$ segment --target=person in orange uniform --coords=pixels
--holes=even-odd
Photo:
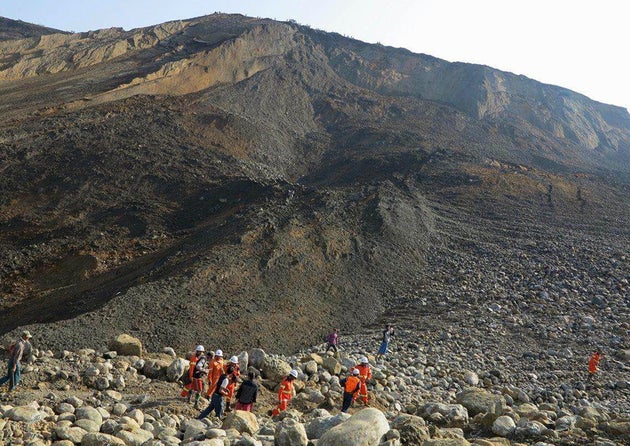
[[[233,395],[234,395],[237,382],[240,375],[240,370],[239,361],[237,356],[232,356],[228,365],[232,367],[232,373],[228,376],[229,381],[228,388],[227,386],[228,393],[226,396],[226,412],[231,412],[231,408],[230,406]]]
[[[210,398],[212,393],[215,389],[219,379],[224,372],[225,371],[224,367],[223,354],[222,350],[218,349],[214,354],[214,356],[209,366],[208,379],[209,386],[208,387],[208,398]]]
[[[354,396],[353,400],[357,400],[357,397],[361,399],[364,405],[368,405],[368,394],[367,383],[372,377],[371,371],[367,357],[362,357],[359,364],[351,369],[351,373],[355,370],[359,370],[359,375],[358,376],[361,382],[360,389]]]
[[[358,368],[354,368],[350,376],[347,377],[343,383],[344,387],[343,399],[341,412],[347,412],[355,398],[355,394],[356,395],[360,389],[361,385],[361,381],[359,377],[360,372]]]
[[[188,380],[181,392],[181,397],[188,398],[188,402],[190,402],[191,396],[191,392],[193,384],[193,376],[196,364],[199,358],[204,354],[205,350],[203,345],[198,345],[195,350],[195,354],[191,358],[189,361]]]
[[[293,394],[293,382],[298,376],[297,370],[291,370],[289,375],[281,382],[278,394],[279,403],[277,407],[271,412],[271,415],[276,416],[287,409],[288,405],[292,398]]]
[[[589,374],[588,379],[589,381],[594,377],[598,370],[598,366],[601,359],[601,355],[598,350],[594,350],[592,353],[588,363],[588,370]]]

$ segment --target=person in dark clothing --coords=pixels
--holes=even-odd
[[[236,410],[241,410],[250,412],[256,400],[258,392],[258,386],[255,382],[255,373],[250,371],[248,374],[248,379],[243,382],[239,388],[236,393],[236,397],[237,401],[236,406]]]
[[[338,330],[336,327],[326,338],[328,345],[326,350],[326,354],[331,348],[336,356],[338,353],[338,347],[339,339]]]
[[[387,325],[384,331],[383,330],[383,335],[382,342],[379,348],[376,358],[378,360],[387,354],[389,345],[394,334],[394,327],[391,325]]]
[[[228,395],[229,377],[234,371],[232,366],[228,366],[227,370],[220,376],[214,389],[212,392],[210,403],[207,408],[203,410],[197,418],[201,420],[209,415],[214,410],[217,417],[221,418],[224,408],[224,397]]]

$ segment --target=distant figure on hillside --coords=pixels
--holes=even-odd
[[[248,379],[244,381],[239,388],[236,393],[236,410],[239,410],[251,412],[253,405],[256,401],[258,392],[258,386],[255,381],[255,373],[251,371],[247,374]]]
[[[382,357],[387,354],[389,345],[394,334],[394,328],[392,325],[388,324],[383,332],[382,342],[378,351],[376,358],[377,361]]]
[[[601,355],[599,351],[600,350],[594,350],[592,353],[588,363],[588,373],[589,371],[588,381],[592,380],[598,370],[599,363],[601,359]]]
[[[21,336],[15,344],[10,347],[9,352],[9,358],[7,374],[6,376],[0,379],[0,386],[9,381],[9,392],[13,391],[19,382],[21,374],[21,362],[23,358],[27,360],[30,356],[32,351],[32,347],[29,341],[32,337],[29,331],[23,331]]]
[[[326,354],[331,348],[336,356],[338,353],[339,336],[338,331],[340,331],[336,328],[335,327],[331,333],[327,335],[326,340],[328,344],[326,351]]]

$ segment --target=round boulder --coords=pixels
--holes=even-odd
[[[222,427],[223,430],[234,429],[241,433],[246,433],[254,435],[259,431],[260,427],[256,417],[253,413],[245,411],[237,410],[236,411],[229,413],[223,422]]]
[[[379,410],[374,408],[365,408],[351,417],[343,423],[334,427],[326,432],[317,442],[318,446],[360,446],[377,445],[382,437],[391,429],[383,413]]]
[[[117,352],[118,354],[128,356],[142,356],[142,344],[140,340],[128,334],[121,334],[109,341],[108,348]]]

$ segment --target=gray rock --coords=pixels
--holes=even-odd
[[[397,430],[399,433],[402,444],[420,444],[425,440],[430,438],[429,428],[428,428],[424,419],[413,415],[403,414],[394,418],[391,423],[391,428]]]
[[[304,425],[298,421],[292,418],[285,418],[278,423],[275,432],[275,446],[307,446],[308,440]]]
[[[241,433],[245,433],[255,435],[259,431],[260,427],[257,418],[253,413],[244,411],[236,410],[236,411],[229,413],[222,424],[222,429],[234,429]]]
[[[98,410],[92,407],[88,406],[83,406],[76,409],[75,414],[77,420],[84,419],[88,419],[92,421],[100,426],[103,422],[102,416]]]
[[[188,370],[189,365],[189,361],[182,358],[177,358],[169,365],[166,371],[166,377],[168,381],[175,382],[179,380],[183,376],[184,372]]]
[[[83,438],[88,432],[81,428],[77,426],[69,427],[65,426],[55,427],[55,433],[58,439],[71,441],[76,444],[80,444]]]
[[[291,366],[285,361],[277,357],[273,356],[267,356],[264,360],[261,369],[262,373],[265,378],[275,382],[280,382],[288,375],[291,370]]]
[[[501,437],[506,437],[513,433],[516,427],[516,424],[512,418],[508,416],[504,415],[497,418],[492,425],[492,432]]]
[[[327,431],[317,442],[317,446],[358,446],[378,444],[382,436],[386,434],[390,429],[388,422],[383,413],[377,409],[373,408],[366,408],[357,413],[345,422]]]
[[[46,415],[45,412],[38,410],[38,408],[31,405],[21,406],[15,407],[10,409],[4,413],[4,418],[14,421],[19,421],[31,423],[37,421],[44,419]]]
[[[124,441],[114,436],[103,433],[88,433],[82,437],[81,446],[123,446],[125,445]]]
[[[474,416],[480,413],[493,413],[500,415],[504,413],[506,406],[505,398],[501,395],[494,394],[481,389],[473,388],[464,390],[456,395],[456,401],[467,409],[470,416]]]
[[[265,359],[267,355],[264,350],[256,348],[251,350],[248,352],[249,360],[249,365],[256,368],[260,370]]]
[[[308,439],[319,439],[325,432],[349,419],[351,415],[347,413],[341,413],[334,416],[326,415],[328,416],[317,417],[311,420],[305,427]]]

